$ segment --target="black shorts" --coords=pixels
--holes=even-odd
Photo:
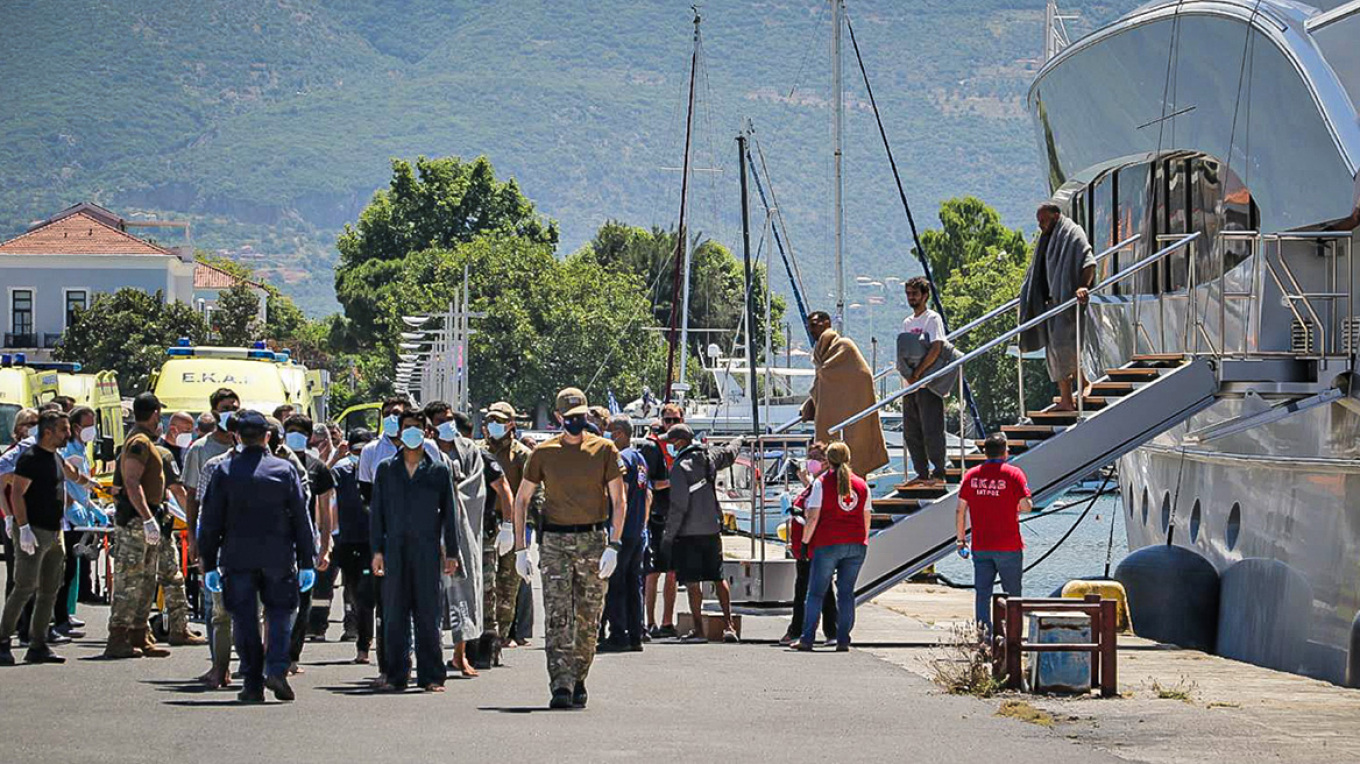
[[[666,554],[662,548],[662,540],[664,532],[664,525],[659,526],[649,523],[648,532],[649,536],[647,548],[644,554],[644,574],[649,575],[663,573],[672,571],[671,556]]]
[[[683,536],[676,538],[672,550],[672,559],[678,582],[683,584],[723,580],[722,565],[722,543],[720,534],[711,535]]]

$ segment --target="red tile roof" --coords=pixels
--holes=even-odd
[[[261,284],[247,279],[241,279],[218,267],[202,262],[197,262],[194,275],[194,289],[227,289],[239,283],[243,282],[252,287],[263,288]]]
[[[0,244],[0,254],[65,255],[127,255],[148,254],[174,256],[174,252],[136,237],[109,225],[83,211],[51,221]]]

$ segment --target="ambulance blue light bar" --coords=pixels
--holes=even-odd
[[[272,361],[276,360],[276,354],[272,351],[265,349],[255,349],[205,346],[201,347],[187,346],[175,346],[167,348],[166,355],[170,357],[181,358],[207,358],[240,359]]]
[[[82,364],[78,362],[34,362],[27,365],[31,368],[38,370],[55,371],[65,373],[79,373],[82,369]]]

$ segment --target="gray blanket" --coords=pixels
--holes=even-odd
[[[933,339],[904,331],[897,336],[896,368],[904,379],[908,379],[924,359],[933,343]],[[940,354],[930,368],[920,375],[923,379],[941,369],[948,364],[962,357],[962,353],[950,343],[948,339],[940,338],[943,343]],[[942,397],[957,389],[959,371],[958,367],[949,373],[927,384],[924,389]]]
[[[1081,273],[1084,268],[1095,265],[1094,255],[1083,229],[1068,217],[1062,215],[1048,234],[1041,235],[1020,294],[1020,321],[1028,321],[1053,306],[1071,299],[1081,283]],[[1070,309],[1021,334],[1020,347],[1023,352],[1045,349],[1050,379],[1056,382],[1076,372],[1079,354],[1076,345],[1076,311]],[[1083,344],[1090,348],[1093,340],[1092,324],[1088,314],[1082,326]]]
[[[454,470],[458,492],[461,499],[458,518],[459,550],[445,550],[450,556],[457,555],[459,566],[455,576],[443,576],[449,624],[453,641],[470,641],[480,637],[483,630],[483,611],[482,528],[486,496],[483,462],[478,456],[471,441],[459,439],[460,451],[459,468]],[[471,468],[471,475],[464,468],[464,464]]]

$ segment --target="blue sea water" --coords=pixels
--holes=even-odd
[[[1105,570],[1108,549],[1111,574],[1127,553],[1127,539],[1123,524],[1122,499],[1117,492],[1104,495],[1096,499],[1091,511],[1066,541],[1046,559],[1023,577],[1024,596],[1047,596],[1069,580],[1102,576]],[[1090,494],[1067,494],[1053,503],[1075,502],[1069,507],[1022,524],[1021,529],[1025,545],[1025,564],[1030,565],[1051,549],[1076,522],[1086,507]],[[938,572],[956,584],[971,584],[973,579],[972,562],[952,554],[936,565]],[[1113,545],[1109,541],[1113,523]]]

